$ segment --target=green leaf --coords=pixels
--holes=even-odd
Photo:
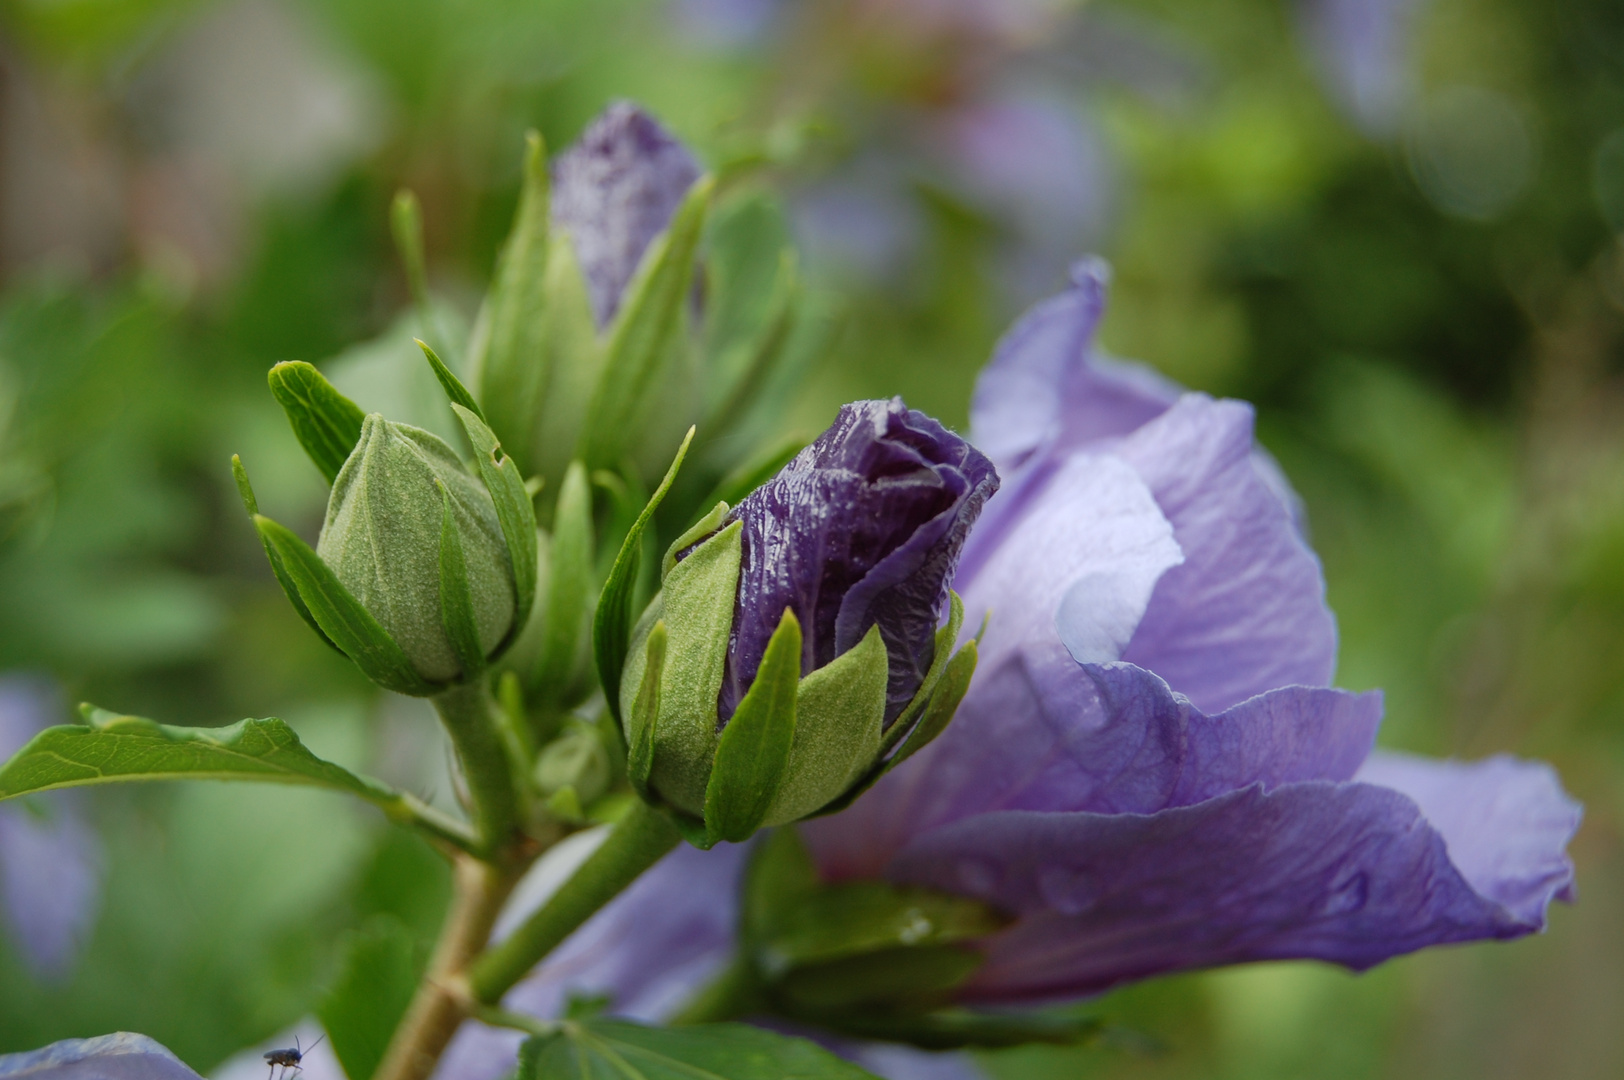
[[[816,865],[795,828],[777,828],[769,831],[756,845],[750,856],[745,877],[741,929],[745,945],[755,952],[778,932],[786,914],[821,887]]]
[[[263,515],[254,515],[254,522],[264,542],[276,551],[298,593],[322,632],[373,681],[393,691],[414,696],[429,696],[441,689],[420,677],[400,646],[340,581],[319,555],[294,533]]]
[[[356,775],[309,752],[289,726],[278,718],[247,719],[223,728],[193,728],[162,725],[145,718],[121,715],[85,706],[86,725],[62,725],[44,729],[0,768],[0,800],[41,791],[113,782],[186,779],[246,780],[315,786],[354,794],[377,806],[395,820],[416,825],[465,847],[473,843],[467,827],[376,781]]]
[[[762,825],[784,781],[796,733],[796,701],[800,680],[802,638],[799,623],[788,607],[770,639],[753,682],[720,736],[705,796],[705,822],[713,838],[737,843],[747,839]]]
[[[421,208],[415,193],[408,189],[399,189],[392,202],[390,216],[391,233],[407,279],[408,290],[414,304],[422,311],[429,304]]]
[[[651,773],[656,735],[656,725],[660,704],[660,684],[663,676],[667,637],[664,620],[655,622],[647,638],[645,667],[631,715],[632,748],[628,760],[628,778],[641,798],[649,798],[648,780]]]
[[[323,631],[299,593],[277,550],[263,534],[259,533],[265,553],[275,576],[291,604],[306,623],[329,647],[343,654],[343,650]],[[239,456],[233,454],[232,463],[234,477],[245,507],[251,519],[258,515],[257,501]]]
[[[454,407],[459,406],[474,414],[482,423],[486,423],[484,414],[475,400],[460,380],[445,364],[431,347],[421,339],[414,340],[423,353],[447,397]]]
[[[510,232],[502,250],[494,280],[484,302],[470,342],[468,369],[486,407],[487,421],[527,472],[536,472],[530,446],[549,380],[550,354],[546,340],[549,243],[549,189],[546,157],[540,134],[527,132],[521,195]]]
[[[499,441],[477,412],[453,401],[452,407],[472,446],[478,471],[493,501],[509,554],[515,589],[515,613],[511,632],[494,652],[498,655],[516,640],[528,620],[536,596],[538,571],[535,515],[531,496],[513,459],[504,455]]]
[[[617,725],[621,724],[620,687],[633,621],[632,602],[641,555],[643,536],[650,520],[671,486],[693,439],[694,429],[690,428],[663,479],[627,533],[601,592],[593,623],[594,655],[607,703]]]
[[[272,368],[267,377],[271,392],[284,409],[298,441],[329,483],[333,482],[359,439],[364,415],[359,406],[336,390],[314,366],[302,361],[279,363]]]
[[[797,896],[782,888],[761,894],[759,901],[777,906],[762,912],[758,920],[762,937],[756,946],[758,962],[766,975],[775,976],[792,969],[875,952],[953,944],[975,940],[1004,929],[1009,920],[979,901],[921,888],[896,886],[882,881],[855,881],[821,887]]]
[[[413,935],[399,919],[389,915],[376,915],[347,937],[339,974],[331,987],[314,1009],[349,1080],[371,1080],[413,996],[421,970]]]
[[[533,694],[538,701],[565,706],[578,678],[578,659],[590,626],[593,568],[592,494],[584,466],[576,461],[567,470],[556,504],[551,542],[549,583],[543,625],[543,636],[533,678]]]
[[[443,482],[436,478],[436,484],[441,493],[443,506],[439,553],[439,594],[442,622],[450,645],[459,665],[463,681],[470,681],[482,674],[486,666],[486,659],[480,644],[470,583],[450,495]]]
[[[611,330],[603,368],[587,411],[578,456],[593,468],[618,464],[634,446],[651,411],[655,408],[654,393],[661,383],[662,363],[672,355],[671,344],[684,323],[683,310],[689,298],[696,252],[714,180],[705,175],[691,187],[665,233],[651,244],[637,273],[626,289],[625,300]]]
[[[561,1023],[556,1033],[528,1039],[520,1049],[518,1080],[875,1080],[873,1075],[804,1039],[780,1035],[753,1026],[732,1023],[706,1024],[675,1028],[650,1027],[623,1021],[595,1019]]]

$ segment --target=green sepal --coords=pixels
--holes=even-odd
[[[946,729],[967,691],[972,680],[978,657],[978,642],[973,638],[954,655],[936,688],[918,723],[898,752],[886,763],[885,770],[889,770],[926,746]]]
[[[257,514],[252,518],[264,542],[276,551],[296,589],[320,630],[376,684],[412,696],[430,696],[444,689],[420,677],[400,646],[340,581],[319,555],[292,531],[269,518]]]
[[[478,413],[453,400],[452,407],[468,438],[480,476],[492,499],[509,555],[515,590],[515,614],[510,632],[493,652],[493,658],[506,650],[524,629],[535,600],[538,571],[535,513],[531,497],[513,459],[505,455],[497,438]]]
[[[534,699],[552,705],[568,707],[581,675],[578,661],[587,638],[592,598],[593,555],[592,497],[585,467],[576,461],[568,468],[558,496],[550,541],[548,586],[542,625],[542,638],[531,682]]]
[[[703,817],[718,734],[717,702],[723,678],[742,553],[742,523],[735,522],[696,547],[667,577],[664,586],[639,623],[624,669],[622,710],[630,709],[630,688],[639,684],[643,665],[642,642],[654,619],[664,619],[668,632],[664,673],[661,685],[660,716],[650,784],[663,801],[690,814]]]
[[[472,413],[483,423],[487,423],[484,413],[471,394],[456,375],[449,369],[430,345],[420,338],[414,340],[423,353],[447,397],[454,407],[460,406]],[[492,440],[496,439],[493,433]]]
[[[460,667],[462,681],[470,681],[480,676],[486,668],[486,658],[480,645],[473,607],[473,601],[466,565],[449,492],[443,483],[436,478],[436,485],[442,494],[443,508],[439,552],[439,593],[442,621],[448,641]]]
[[[263,548],[276,578],[293,607],[310,628],[331,648],[343,655],[343,650],[322,630],[302,598],[276,549],[263,534],[259,533]],[[251,519],[258,515],[257,501],[239,456],[233,454],[232,463],[234,478],[245,507]]]
[[[548,379],[540,394],[539,407],[530,419],[528,471],[544,475],[556,483],[579,448],[588,407],[600,381],[604,363],[604,343],[599,340],[588,288],[568,235],[556,231],[549,237],[544,293],[543,322],[538,332]]]
[[[502,249],[494,279],[479,314],[470,342],[467,368],[487,407],[487,421],[527,472],[536,472],[530,449],[549,376],[550,357],[545,338],[548,317],[546,299],[549,246],[549,180],[544,146],[538,131],[527,131],[521,191],[511,230]]]
[[[267,377],[270,390],[287,415],[297,439],[330,485],[333,481],[359,440],[364,414],[360,407],[342,394],[311,364],[301,361],[279,363],[272,367]]]
[[[628,531],[601,591],[593,623],[594,656],[607,704],[618,727],[623,722],[620,697],[622,669],[626,661],[633,620],[632,606],[644,532],[655,511],[672,485],[693,438],[694,429],[690,427],[662,481]]]
[[[706,175],[695,182],[676,211],[665,233],[651,243],[633,280],[627,285],[622,304],[611,328],[602,371],[586,413],[578,456],[594,468],[618,464],[635,445],[654,402],[653,395],[661,383],[662,368],[671,355],[672,342],[684,322],[684,305],[688,302],[696,252],[715,179]]]
[[[953,990],[962,985],[982,965],[982,954],[967,946],[935,945],[895,948],[859,954],[832,961],[792,969],[773,984],[772,994],[779,1008],[792,1014],[816,1016],[830,1011],[888,1006],[920,1009],[947,1003]]]
[[[705,794],[705,820],[708,832],[714,839],[738,843],[749,838],[764,822],[785,779],[796,734],[796,701],[799,688],[802,638],[798,621],[787,607],[765,650],[755,679],[719,738]]]
[[[889,668],[887,650],[877,626],[871,627],[859,644],[801,680],[798,696],[797,724],[787,777],[764,823],[771,825],[787,824],[813,813],[846,791],[874,765],[880,752]]]
[[[666,1028],[595,1017],[558,1023],[549,1033],[528,1038],[521,1046],[516,1080],[878,1080],[872,1074],[805,1039],[788,1036],[740,1023],[704,1024]]]
[[[662,582],[677,564],[677,557],[680,552],[717,532],[729,509],[728,503],[719,502],[704,516],[669,545],[661,563],[660,576]]]
[[[700,850],[710,850],[717,842],[711,835],[702,819],[668,806],[664,808],[667,817],[677,829],[685,842]]]
[[[667,641],[667,632],[664,620],[655,622],[647,638],[643,674],[630,716],[632,748],[627,763],[628,778],[640,797],[649,799],[648,781],[651,773],[660,701],[660,685],[663,675]]]

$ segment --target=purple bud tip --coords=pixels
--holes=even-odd
[[[645,112],[629,102],[612,103],[553,164],[551,218],[554,227],[569,233],[588,287],[595,319],[601,329],[617,312],[623,293],[650,242],[665,229],[687,190],[700,175],[699,166],[686,147]]]
[[[788,605],[804,627],[802,675],[825,665],[857,644],[876,622],[889,654],[887,724],[904,709],[921,684],[934,656],[934,637],[963,541],[985,502],[998,488],[997,471],[984,455],[935,420],[895,399],[854,402],[842,407],[834,424],[769,481],[746,497],[727,517],[743,522],[743,553],[733,625],[719,702],[719,717],[729,719],[755,676],[767,644]]]

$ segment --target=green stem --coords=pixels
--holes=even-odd
[[[538,962],[584,922],[676,846],[681,836],[663,813],[638,800],[604,842],[554,895],[508,938],[475,960],[468,971],[468,982],[475,1000],[493,1005]]]
[[[484,853],[490,856],[497,852],[512,834],[519,821],[519,805],[512,763],[498,729],[492,703],[481,679],[449,689],[431,699],[451,738],[468,785],[473,805],[472,813]]]

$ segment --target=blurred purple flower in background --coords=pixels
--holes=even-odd
[[[1036,307],[1007,334],[979,383],[972,414],[975,436],[1006,478],[967,545],[955,583],[971,612],[992,610],[976,680],[948,731],[843,812],[799,827],[826,881],[881,878],[978,898],[1015,916],[1012,925],[979,943],[986,961],[957,993],[968,1004],[1074,999],[1157,973],[1267,959],[1316,958],[1359,969],[1428,945],[1519,936],[1542,929],[1549,902],[1575,896],[1567,846],[1581,815],[1549,766],[1500,756],[1469,764],[1372,751],[1382,697],[1330,688],[1337,641],[1317,559],[1306,545],[1273,465],[1255,451],[1249,407],[1196,394],[1173,395],[1167,382],[1136,366],[1096,361],[1091,340],[1104,303],[1104,264],[1082,262],[1070,290]],[[678,1004],[675,981],[648,995],[661,971],[694,979],[730,952],[741,856],[727,847],[675,853],[592,922],[508,999],[516,1007],[552,1012],[567,990],[612,994],[619,1008],[656,1016]],[[869,1064],[901,1077],[918,1068],[963,1069],[963,1059],[892,1050]],[[483,1080],[500,1068],[441,1074]]]
[[[9,1080],[84,1080],[91,1078],[116,1077],[120,1080],[201,1080],[198,1074],[166,1048],[147,1036],[125,1032],[119,1032],[90,1038],[63,1040],[32,1051],[0,1056],[0,1079]]]
[[[614,317],[626,285],[630,282],[648,245],[665,229],[687,190],[700,174],[699,166],[684,145],[648,114],[629,102],[617,102],[604,111],[554,163],[551,214],[553,226],[568,233],[586,280],[596,321],[601,329]]]
[[[102,856],[98,838],[81,817],[78,793],[64,792],[41,795],[0,807],[0,920],[28,967],[41,979],[59,980],[68,976],[98,911]],[[55,691],[43,679],[15,674],[0,677],[0,761],[7,760],[37,732],[55,721],[58,708]]]
[[[1366,133],[1381,136],[1391,135],[1396,129],[1413,85],[1414,34],[1425,0],[1304,0],[1299,7],[1300,30],[1334,99]]]

